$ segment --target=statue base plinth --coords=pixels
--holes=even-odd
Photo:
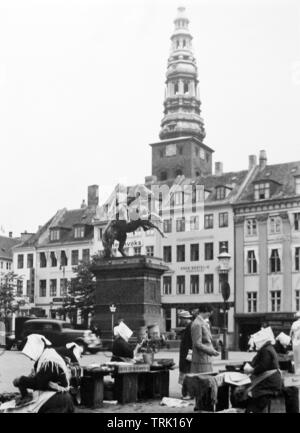
[[[136,333],[141,327],[155,324],[159,325],[161,331],[165,331],[165,326],[161,309],[161,275],[169,269],[160,258],[145,256],[132,256],[106,259],[99,259],[92,267],[92,271],[96,277],[96,300],[94,320],[99,328],[103,339],[108,336],[112,339],[112,326],[115,325],[118,319],[122,318],[127,325]],[[112,314],[109,307],[113,304],[116,306],[116,312]]]

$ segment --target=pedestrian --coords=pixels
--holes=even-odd
[[[296,312],[294,316],[296,320],[292,323],[291,329],[290,332],[290,336],[292,340],[300,339],[300,311],[298,312]]]
[[[66,363],[63,359],[56,351],[45,337],[38,334],[32,334],[27,337],[27,341],[22,351],[23,354],[35,362],[31,375],[18,377],[13,382],[14,386],[18,387],[21,394],[21,398],[18,402],[20,407],[27,403],[24,411],[43,413],[74,413],[74,407],[72,399],[69,393],[69,375]],[[28,388],[36,391],[31,396],[28,392]]]
[[[181,386],[187,373],[190,373],[191,368],[192,350],[192,340],[191,333],[192,315],[187,311],[184,310],[179,313],[180,324],[185,327],[181,333],[181,338],[179,354],[179,378],[178,382]],[[182,398],[187,398],[182,389]]]
[[[191,373],[198,373],[211,372],[213,371],[212,360],[212,356],[218,356],[219,352],[214,349],[212,339],[211,333],[207,323],[205,319],[209,318],[212,314],[213,310],[212,306],[208,304],[203,304],[199,306],[199,312],[197,316],[191,325],[192,348],[192,352]]]

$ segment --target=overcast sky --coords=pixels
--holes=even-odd
[[[87,194],[87,185],[98,184],[100,188],[100,201],[104,201],[118,180],[129,184],[143,182],[146,175],[151,175],[151,149],[148,144],[157,141],[163,112],[164,83],[171,36],[178,5],[186,6],[199,73],[202,110],[206,131],[205,143],[215,150],[214,161],[223,161],[225,171],[246,169],[248,156],[266,148],[269,164],[300,160],[300,2],[296,0],[184,0],[96,0],[0,0],[0,151],[1,165],[0,226],[16,235],[25,230],[33,232],[59,209],[66,207],[70,209],[78,208]]]

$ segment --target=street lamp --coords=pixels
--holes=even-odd
[[[112,315],[112,320],[111,324],[112,328],[112,342],[113,344],[114,336],[114,313],[116,312],[116,308],[115,304],[111,304],[110,307],[109,305],[110,311]]]
[[[221,249],[221,252],[218,257],[219,263],[219,272],[221,288],[221,291],[224,303],[224,319],[223,336],[222,359],[228,359],[227,336],[227,330],[228,332],[227,325],[226,315],[227,309],[227,302],[230,296],[230,286],[228,282],[229,265],[231,257],[227,250],[226,244],[224,242]]]

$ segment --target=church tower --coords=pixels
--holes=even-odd
[[[185,14],[185,7],[179,7],[177,16],[174,21],[175,28],[171,38],[171,49],[167,68],[164,107],[164,116],[161,123],[160,142],[150,144],[152,148],[152,174],[160,181],[175,179],[178,175],[185,175],[185,177],[193,177],[212,173],[212,154],[213,150],[204,144],[205,132],[203,120],[200,115],[200,104],[197,65],[192,49],[192,37],[188,27],[189,21]]]

